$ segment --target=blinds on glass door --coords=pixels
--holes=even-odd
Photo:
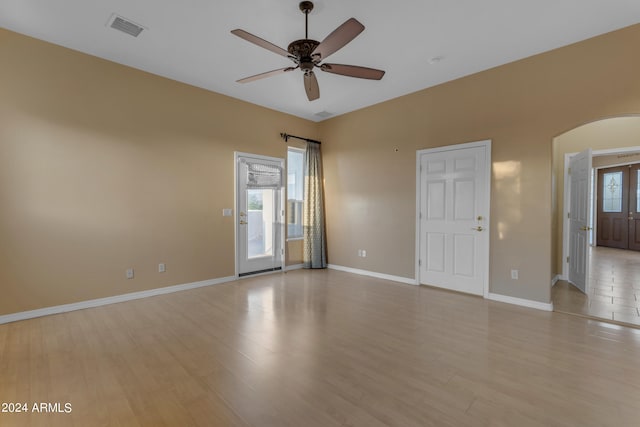
[[[282,171],[280,167],[276,165],[271,165],[263,163],[258,163],[246,162],[247,180],[247,188],[278,188],[282,187]]]

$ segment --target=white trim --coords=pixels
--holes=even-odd
[[[294,270],[303,269],[303,264],[297,264],[293,265],[290,265],[286,266],[284,271],[290,271]]]
[[[489,300],[505,303],[522,306],[535,309],[546,311],[553,311],[553,303],[544,303],[536,301],[507,296],[493,293],[489,293],[486,298]]]
[[[298,152],[303,154],[307,151],[306,150],[305,148],[300,148],[288,145],[287,148],[289,150],[294,151],[298,151]]]
[[[393,281],[413,285],[417,285],[416,279],[407,278],[399,276],[391,275],[365,270],[352,268],[333,264],[329,264],[327,268],[331,269],[351,273],[361,275],[368,276],[385,280]]]
[[[490,252],[491,196],[492,164],[492,157],[491,153],[492,141],[489,139],[480,141],[445,146],[427,149],[417,150],[416,155],[416,208],[415,263],[415,284],[420,284],[420,221],[421,183],[420,176],[421,156],[424,154],[449,151],[481,147],[485,147],[485,158],[486,178],[485,182],[486,206],[486,214],[484,215],[486,222],[485,230],[489,236],[486,240],[486,244],[482,254],[485,269],[483,281],[483,296],[488,299],[490,278],[489,274],[490,260],[489,256]]]
[[[90,308],[144,298],[187,290],[230,282],[237,279],[233,276],[226,277],[190,283],[159,288],[143,291],[84,301],[68,304],[9,314],[0,316],[0,324],[40,317],[55,314]]]
[[[559,274],[557,274],[553,279],[552,277],[551,286],[552,287],[561,279],[561,275]]]
[[[563,214],[562,256],[562,267],[561,269],[563,277],[569,277],[569,271],[567,259],[569,251],[569,223],[568,212],[570,201],[570,186],[568,170],[569,168],[570,158],[577,153],[565,153],[564,160],[564,166],[563,170],[564,180],[563,203]]]

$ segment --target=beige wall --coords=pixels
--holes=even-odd
[[[497,68],[316,124],[11,33],[0,29],[0,291],[0,314],[8,313],[225,276],[233,275],[233,219],[220,216],[222,209],[233,205],[233,151],[285,157],[287,148],[277,135],[282,131],[323,139],[329,255],[330,263],[406,277],[414,276],[415,194],[415,156],[418,149],[486,139],[493,139],[490,276],[490,292],[548,302],[550,280],[554,273],[554,215],[558,208],[552,197],[552,138],[579,125],[604,117],[640,113],[640,56],[640,25]],[[292,243],[289,264],[300,262],[300,243]],[[136,268],[135,280],[124,280],[126,267]],[[520,268],[520,280],[511,281],[508,270]],[[157,262],[166,262],[168,272],[156,274]],[[357,248],[367,249],[368,258],[357,258]]]
[[[552,141],[554,137],[581,124],[605,117],[640,112],[640,57],[636,54],[640,41],[640,25],[623,30],[493,69],[326,121],[321,123],[325,167],[329,258],[330,263],[406,277],[414,277],[415,213],[415,172],[416,150],[485,139],[492,139],[493,168],[491,216],[490,292],[545,302],[550,301],[550,281],[554,275],[552,247]],[[520,269],[520,278],[516,281],[509,279],[512,268]],[[368,249],[368,258],[357,257],[357,248]],[[394,78],[390,72],[385,78]]]
[[[576,153],[591,147],[594,151],[601,150],[611,150],[617,148],[624,148],[640,146],[640,117],[632,116],[605,119],[582,125],[560,135],[553,140],[553,165],[556,210],[554,217],[554,271],[557,275],[562,273],[563,261],[563,248],[564,176],[564,162],[565,154]],[[640,161],[640,155],[636,153],[627,153],[617,155],[594,157],[593,162],[594,167],[635,162]]]
[[[278,137],[282,131],[318,138],[316,124],[12,33],[0,29],[0,257],[0,315],[15,312],[208,279],[234,275],[234,218],[222,217],[222,208],[234,208],[233,158],[235,150],[285,158],[287,145]],[[288,260],[295,265],[301,257],[301,245],[294,244]],[[125,268],[135,267],[135,280],[125,280]],[[157,274],[158,262],[166,262],[167,273]]]

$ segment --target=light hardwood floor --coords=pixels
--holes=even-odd
[[[640,426],[640,331],[574,316],[533,310],[425,287],[416,287],[334,271],[293,271],[145,299],[8,324],[0,326],[0,402],[70,402],[73,411],[68,414],[0,414],[0,426],[252,426],[260,427],[411,426]]]
[[[587,294],[582,293],[566,281],[559,281],[552,289],[552,300],[556,311],[604,319],[618,323],[640,327],[640,252],[604,247],[592,247],[591,252],[591,261],[589,270],[590,282],[590,288]]]

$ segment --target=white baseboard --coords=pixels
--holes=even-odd
[[[337,265],[329,264],[328,267],[330,269],[336,270],[367,276],[408,284],[415,285],[417,284],[415,279],[407,278],[399,276],[391,275],[358,269]]]
[[[553,311],[553,303],[544,303],[536,301],[507,296],[493,293],[489,293],[487,296],[487,299],[500,302],[512,304],[545,311]]]
[[[285,267],[285,271],[289,271],[294,270],[303,269],[303,264],[297,264],[293,265],[289,265]]]
[[[561,277],[559,274],[557,275],[552,279],[551,283],[551,287],[553,287],[560,279],[561,281]]]
[[[154,296],[220,284],[236,280],[234,276],[213,279],[185,284],[177,285],[130,293],[97,299],[62,305],[21,312],[5,315],[0,315],[0,324],[23,320],[78,310],[106,305]]]

